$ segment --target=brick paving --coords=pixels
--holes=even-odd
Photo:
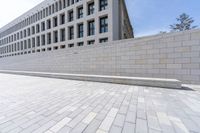
[[[70,132],[71,133],[200,133],[200,92],[191,90],[182,90],[168,89],[148,87],[101,83],[77,81],[57,79],[16,75],[0,74],[0,133],[66,133]]]

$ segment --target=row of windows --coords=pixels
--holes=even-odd
[[[13,26],[5,31],[1,33],[0,34],[0,38],[4,37],[10,34],[11,33],[21,29],[42,19],[48,16],[54,14],[52,13],[58,12],[58,11],[63,9],[66,8],[66,4],[68,6],[72,5],[76,2],[83,1],[81,0],[59,0],[59,3],[58,1],[42,10],[37,13],[36,13],[30,17]],[[105,10],[107,8],[108,4],[108,0],[99,0],[99,11]],[[94,2],[89,2],[88,5],[87,10],[88,8],[88,13],[86,14],[90,15],[94,13]],[[83,7],[79,7],[77,13],[78,11],[78,18],[84,17],[83,16]],[[73,11],[71,12],[69,12],[69,21],[72,21],[73,19]]]
[[[7,39],[2,40],[1,45],[4,44],[11,43],[9,42],[17,41],[24,38],[28,37],[32,35],[35,35],[36,33],[40,33],[40,29],[41,31],[45,31],[45,27],[47,29],[51,29],[51,19],[47,20],[46,22],[47,23],[43,22],[40,24],[42,25],[38,24],[35,26],[31,26],[33,27],[24,30],[14,35],[14,37],[12,36]],[[108,32],[108,17],[106,16],[99,18],[99,23],[100,27],[99,32],[102,33]],[[91,20],[87,22],[87,35],[90,36],[95,35],[95,20]],[[82,38],[84,35],[84,25],[83,23],[79,23],[77,26],[77,38]],[[68,40],[70,40],[74,39],[74,26],[69,26],[68,29]],[[54,17],[53,20],[53,26],[56,27],[57,25],[57,17]],[[61,13],[60,18],[63,21],[59,21],[62,23],[60,24],[64,24],[64,17],[62,17],[66,15],[62,14]],[[60,34],[62,35],[63,41],[65,41],[65,31],[62,31]]]
[[[59,49],[59,46],[54,46],[53,48],[51,47],[34,50],[36,49],[33,49],[31,52],[30,48],[35,48],[36,47],[35,44],[31,46],[31,45],[26,46],[26,45],[21,44],[17,43],[19,44],[15,44],[0,48],[0,54],[8,54],[6,55],[0,56],[0,57],[4,57],[18,55],[26,54],[29,53],[27,54],[32,53],[39,52],[43,51],[42,52],[46,51],[57,50]],[[103,43],[108,42],[108,38],[101,38],[100,40],[99,38],[99,43]],[[95,40],[89,40],[88,42],[87,40],[87,45],[91,45],[95,44]],[[84,42],[78,42],[76,45],[77,46],[79,47],[84,46]],[[68,48],[70,48],[75,47],[75,44],[73,43],[69,44],[68,43]],[[65,43],[64,45],[60,45],[60,49],[65,49],[66,47]],[[7,53],[12,53],[10,52],[17,52],[15,53],[9,54]],[[21,52],[19,51],[24,50],[26,51]]]

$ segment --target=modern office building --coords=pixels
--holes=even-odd
[[[0,30],[0,57],[2,58],[11,56],[15,56],[29,54],[36,54],[39,52],[45,52],[67,48],[80,47],[84,45],[99,45],[102,43],[134,37],[132,27],[130,23],[126,7],[124,0],[45,0],[40,4],[35,7],[16,19],[2,28]]]

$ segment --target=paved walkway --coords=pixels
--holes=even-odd
[[[58,79],[45,78],[14,75],[0,74],[0,133],[32,133],[82,133],[109,133],[174,133],[200,133],[200,92],[188,90],[178,90],[147,87],[130,86],[124,85],[101,83],[74,81]]]

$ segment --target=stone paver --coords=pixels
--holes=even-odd
[[[149,87],[135,86],[90,82],[67,80],[48,78],[14,75],[4,74],[0,74],[0,133],[71,133],[135,133],[200,133],[200,91],[168,89]]]

